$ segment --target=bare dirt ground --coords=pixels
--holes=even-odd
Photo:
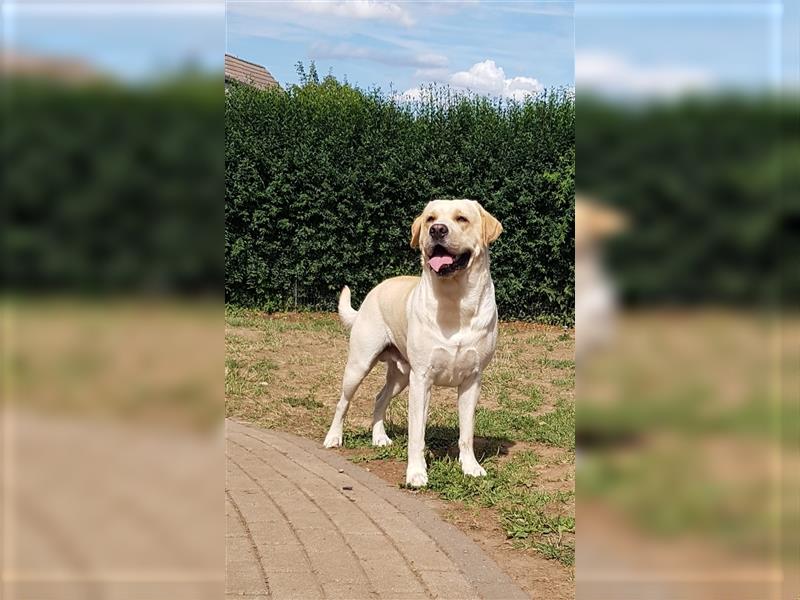
[[[485,374],[476,425],[476,453],[490,474],[481,482],[462,476],[453,457],[457,456],[457,426],[454,389],[436,389],[433,396],[427,437],[431,485],[420,493],[442,516],[468,534],[524,589],[534,597],[557,600],[574,597],[574,385],[574,331],[555,326],[524,323],[502,323],[496,356]],[[226,404],[228,416],[322,441],[340,393],[340,380],[347,354],[347,337],[334,314],[275,314],[229,309],[226,318]],[[343,455],[393,484],[402,485],[405,473],[406,392],[394,399],[388,414],[389,434],[396,442],[387,449],[373,449],[368,442],[374,396],[383,384],[384,370],[381,364],[367,377],[353,401],[347,418]]]

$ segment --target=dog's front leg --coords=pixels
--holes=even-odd
[[[413,487],[421,487],[426,485],[428,481],[426,463],[424,454],[425,446],[425,431],[430,395],[430,382],[426,381],[425,377],[417,374],[412,371],[409,382],[408,421],[408,459],[406,479],[406,485]]]
[[[458,389],[459,435],[459,460],[464,474],[472,476],[485,476],[486,472],[476,459],[474,452],[473,436],[474,428],[474,416],[480,393],[480,375],[475,375],[462,382]]]

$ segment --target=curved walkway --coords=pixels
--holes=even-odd
[[[479,547],[417,499],[356,466],[339,455],[305,439],[228,420],[227,427],[227,597],[253,600],[372,599],[481,599],[512,600],[528,598]]]

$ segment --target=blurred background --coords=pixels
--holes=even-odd
[[[797,272],[792,268],[793,226],[798,217],[797,180],[800,139],[798,112],[798,12],[796,3],[716,1],[708,2],[576,2],[577,184],[579,197],[618,216],[621,226],[592,238],[585,253],[576,239],[576,306],[578,357],[577,598],[796,598],[800,527],[797,380]],[[576,213],[576,233],[597,231],[596,218]]]
[[[222,594],[222,394],[223,103],[224,7],[221,2],[4,2],[2,6],[3,158],[2,479],[2,597],[75,598],[133,597],[216,598]],[[798,212],[798,11],[797,2],[711,0],[704,2],[576,2],[578,190],[596,204],[613,208],[626,223],[589,249],[590,287],[600,280],[600,333],[579,359],[577,598],[794,598],[798,589],[799,481],[797,270],[792,268]],[[577,340],[592,334],[591,323],[578,327]]]
[[[3,173],[2,420],[0,424],[2,521],[2,598],[220,598],[224,579],[224,545],[222,413],[223,359],[222,262],[223,234],[223,103],[224,5],[220,2],[46,2],[5,0],[2,4]]]

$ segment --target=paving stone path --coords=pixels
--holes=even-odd
[[[374,599],[483,599],[512,600],[529,598],[478,546],[413,495],[392,486],[317,443],[284,433],[264,430],[230,420],[227,424],[227,482],[226,491],[227,535],[227,597],[251,600]]]

